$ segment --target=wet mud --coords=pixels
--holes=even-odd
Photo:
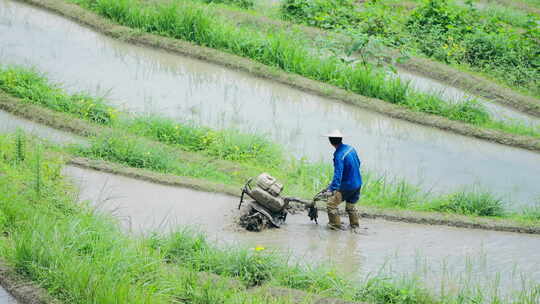
[[[340,128],[348,134],[347,142],[357,147],[365,166],[378,174],[403,177],[413,183],[419,183],[423,188],[441,192],[452,191],[465,186],[476,185],[491,191],[504,199],[521,202],[525,205],[535,203],[540,191],[537,186],[540,173],[540,158],[539,154],[454,134],[388,117],[353,106],[304,92],[241,72],[228,70],[222,67],[153,49],[143,48],[108,38],[60,17],[16,2],[1,0],[0,13],[6,22],[2,24],[7,34],[1,45],[0,59],[6,62],[34,66],[48,73],[50,77],[65,84],[69,90],[83,90],[99,94],[107,93],[117,106],[137,112],[155,112],[184,121],[189,120],[216,128],[236,128],[246,132],[253,131],[267,135],[273,140],[283,145],[297,156],[307,156],[312,160],[330,160],[332,151],[326,141],[319,136],[330,129]],[[521,205],[508,206],[519,210]]]
[[[353,234],[349,232],[334,232],[325,228],[326,219],[323,213],[320,226],[310,222],[306,214],[290,215],[282,229],[271,229],[258,233],[251,233],[239,229],[232,220],[237,211],[238,198],[234,197],[160,185],[109,174],[73,167],[66,167],[64,173],[80,187],[80,199],[90,201],[104,210],[117,216],[127,231],[138,233],[152,231],[169,231],[180,225],[188,225],[207,233],[210,240],[220,243],[235,243],[250,247],[260,246],[290,255],[292,259],[312,262],[333,263],[343,272],[359,276],[387,271],[418,274],[427,282],[437,285],[447,279],[454,286],[466,283],[468,279],[484,283],[500,274],[500,286],[509,291],[521,289],[521,275],[535,282],[540,281],[540,236],[511,233],[389,222],[383,220],[361,219],[362,234]]]
[[[14,271],[15,270],[0,260],[0,304],[60,304],[60,302],[48,295],[46,291],[34,283],[28,281]]]

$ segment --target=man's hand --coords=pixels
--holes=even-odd
[[[325,188],[327,189],[323,189],[320,193],[320,196],[325,198],[326,199],[327,199],[333,196],[335,192],[335,191],[328,188]]]

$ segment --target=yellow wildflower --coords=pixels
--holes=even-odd
[[[255,251],[257,251],[257,252],[265,250],[265,247],[259,245],[255,247]]]

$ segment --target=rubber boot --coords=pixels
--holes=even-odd
[[[334,194],[329,200],[327,204],[327,212],[329,221],[328,226],[330,229],[335,230],[343,230],[342,224],[341,223],[341,219],[338,211],[338,207],[339,205],[342,201],[342,197],[340,192],[335,192]]]
[[[347,203],[346,206],[346,211],[348,215],[349,219],[350,227],[353,232],[357,233],[359,228],[359,215],[355,205],[353,204]]]
[[[328,218],[329,220],[328,227],[333,230],[343,230],[343,227],[341,223],[341,219],[339,215],[339,214],[328,211]]]

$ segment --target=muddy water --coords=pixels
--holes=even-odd
[[[415,273],[436,285],[443,279],[452,280],[451,286],[456,286],[471,278],[475,282],[484,282],[500,273],[502,286],[510,290],[521,288],[520,275],[525,272],[528,279],[540,283],[540,236],[411,224],[362,219],[363,236],[344,232],[338,233],[325,229],[326,215],[321,213],[321,225],[316,225],[310,222],[306,214],[290,215],[283,229],[254,233],[239,231],[231,222],[231,215],[235,214],[238,200],[232,197],[154,184],[113,175],[74,167],[67,167],[63,172],[80,186],[80,199],[89,200],[101,206],[102,210],[112,211],[121,221],[126,228],[136,232],[155,230],[167,231],[179,225],[192,225],[207,233],[211,240],[221,242],[235,242],[252,248],[257,245],[291,254],[293,259],[335,263],[338,268],[352,275],[376,273],[383,269],[401,273]]]
[[[35,136],[46,139],[54,143],[64,144],[75,143],[80,144],[84,142],[82,138],[66,132],[61,131],[39,124],[33,122],[13,115],[3,111],[0,111],[0,133],[12,133],[20,129],[26,133]]]
[[[0,304],[17,304],[17,301],[5,290],[1,287],[0,288]]]
[[[441,96],[446,100],[454,102],[472,99],[476,99],[481,104],[486,107],[489,112],[497,119],[508,121],[521,121],[528,125],[539,126],[540,128],[540,118],[536,117],[517,111],[505,106],[491,102],[468,93],[462,90],[445,84],[438,81],[415,74],[400,70],[399,69],[397,76],[406,81],[410,81],[410,85],[417,90],[434,94]]]
[[[213,127],[234,127],[244,131],[257,131],[280,143],[297,156],[305,155],[314,160],[331,160],[332,149],[320,134],[339,127],[348,135],[347,142],[356,146],[366,167],[381,174],[403,177],[414,183],[421,183],[424,188],[442,191],[478,184],[504,197],[525,204],[533,203],[540,194],[538,186],[540,174],[540,154],[524,151],[452,134],[390,118],[309,94],[265,80],[254,78],[247,74],[228,70],[221,67],[152,49],[138,47],[110,39],[55,15],[12,1],[0,0],[0,62],[34,66],[71,90],[85,90],[99,94],[107,94],[118,105],[134,111],[150,111],[184,120],[191,120]]]

